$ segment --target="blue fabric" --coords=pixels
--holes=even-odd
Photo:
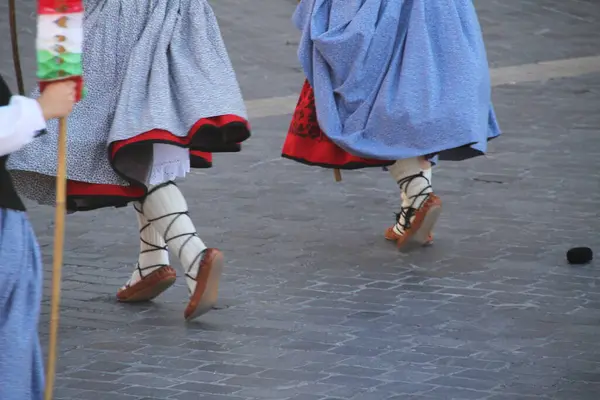
[[[42,291],[42,267],[39,248],[34,234],[25,213],[0,208],[0,400],[42,400],[44,387],[43,359],[38,336],[38,320]]]
[[[439,153],[440,158],[458,160],[482,154],[487,150],[487,141],[500,133],[491,102],[491,88],[487,57],[480,27],[472,0],[301,0],[292,19],[302,32],[298,55],[306,76],[314,90],[317,115],[321,129],[336,144],[352,154],[375,159],[394,160]]]

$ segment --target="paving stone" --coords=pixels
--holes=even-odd
[[[118,381],[120,383],[143,386],[149,388],[166,388],[174,386],[180,382],[170,379],[166,379],[160,376],[153,373],[145,373],[143,374],[128,374]]]
[[[343,386],[350,387],[358,387],[362,388],[367,387],[375,387],[383,383],[382,381],[376,379],[370,378],[351,376],[335,375],[322,380],[319,382],[326,384],[330,384]]]
[[[198,393],[211,394],[231,394],[237,392],[242,388],[238,387],[223,385],[219,385],[204,383],[190,383],[183,383],[179,385],[173,386],[170,388],[174,390],[187,391],[193,391]]]
[[[78,371],[67,375],[69,378],[80,379],[85,379],[83,380],[89,379],[106,382],[110,382],[118,380],[122,375],[111,373],[113,374],[104,373],[100,373],[96,371]]]
[[[408,368],[404,368],[401,370],[389,372],[385,374],[380,376],[379,379],[385,380],[409,382],[417,383],[428,382],[433,379],[441,376],[438,374],[425,372],[413,370]]]
[[[493,381],[461,378],[453,376],[447,376],[445,377],[438,377],[427,381],[427,383],[435,385],[442,386],[457,388],[461,388],[477,390],[492,390],[498,386],[500,383]]]
[[[98,361],[84,367],[86,370],[97,371],[111,372],[116,373],[125,369],[129,368],[130,366],[129,364],[114,362],[108,362]]]
[[[326,371],[334,374],[338,374],[342,375],[353,376],[371,377],[378,376],[383,374],[387,371],[383,369],[367,368],[362,367],[347,365],[339,365]]]
[[[210,364],[199,369],[202,371],[206,371],[223,374],[234,375],[248,375],[255,374],[264,370],[263,368],[259,368],[255,367],[239,365],[227,364]]]
[[[181,391],[173,390],[169,389],[159,388],[155,385],[148,385],[147,381],[141,381],[139,386],[131,386],[123,389],[118,392],[121,393],[140,397],[148,398],[165,399],[169,397],[174,395],[181,394]]]
[[[323,396],[317,395],[304,394],[300,394],[289,398],[288,400],[327,400],[327,398]]]
[[[548,397],[532,396],[523,396],[511,394],[497,394],[499,395],[494,395],[487,400],[527,400],[544,399]]]
[[[230,377],[230,375],[227,375],[213,372],[205,371],[196,371],[191,373],[183,375],[178,377],[179,380],[193,382],[204,382],[208,383],[219,382],[224,380]]]
[[[129,385],[97,380],[72,380],[66,383],[65,387],[71,389],[82,389],[94,391],[101,393],[115,392],[123,389],[129,386]],[[65,378],[61,379],[65,381]]]
[[[381,391],[392,393],[409,395],[407,394],[423,394],[431,392],[436,386],[421,383],[399,382],[392,382],[379,386],[377,389]]]
[[[598,399],[600,366],[600,274],[595,263],[580,267],[567,266],[564,254],[569,247],[584,245],[600,249],[596,164],[600,156],[600,74],[501,86],[494,89],[494,102],[505,136],[491,143],[488,156],[460,163],[442,163],[435,169],[434,187],[444,201],[444,213],[435,231],[435,245],[404,254],[381,238],[398,204],[397,186],[380,170],[344,172],[342,183],[334,183],[331,171],[304,167],[278,157],[291,116],[252,120],[255,135],[238,155],[215,155],[213,170],[194,172],[181,185],[202,239],[226,252],[227,260],[218,307],[199,321],[185,324],[182,317],[187,298],[183,279],[153,303],[136,305],[117,304],[113,293],[128,279],[138,251],[136,219],[131,209],[102,210],[68,216],[61,308],[60,355],[55,398],[61,399],[292,400],[447,400]],[[518,2],[488,0],[476,2],[492,67],[497,67],[600,54],[600,5],[597,1],[525,0]],[[296,95],[303,80],[296,57],[297,34],[289,22],[296,0],[212,1],[246,99]],[[53,232],[53,209],[29,204],[29,212],[41,245],[46,268],[41,328],[43,345],[47,344]],[[17,0],[22,59],[28,88],[35,84],[34,3]],[[10,56],[0,59],[0,70],[14,88]],[[0,5],[0,36],[9,37],[5,2]],[[3,51],[10,55],[10,42],[5,39]]]
[[[488,392],[465,389],[458,387],[440,387],[427,392],[427,395],[434,399],[455,400],[483,400],[488,398],[489,394]]]
[[[330,375],[326,373],[311,372],[307,372],[295,370],[275,369],[271,369],[266,371],[265,371],[258,374],[259,377],[278,379],[294,382],[305,382],[318,381],[324,379]]]
[[[132,396],[123,394],[113,393],[109,393],[102,391],[87,390],[89,391],[82,391],[77,398],[89,400],[138,400],[141,398],[138,396]]]
[[[56,387],[53,394],[55,399],[69,399],[80,398],[82,397],[77,397],[84,391],[80,389],[74,389],[63,387]]]
[[[169,397],[169,399],[184,400],[243,400],[249,400],[244,397],[233,396],[227,395],[205,394],[201,394],[194,392],[186,392],[181,394]]]

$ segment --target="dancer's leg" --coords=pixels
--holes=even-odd
[[[169,182],[151,188],[142,205],[142,212],[154,228],[162,236],[172,252],[177,255],[184,269],[187,283],[191,298],[185,312],[185,319],[191,319],[210,311],[216,302],[220,277],[223,265],[223,255],[219,250],[205,247],[206,246],[197,234],[195,227],[188,214],[187,202],[174,182]]]
[[[117,293],[118,300],[124,302],[139,302],[152,300],[171,286],[175,282],[176,276],[175,270],[169,266],[169,257],[166,243],[158,231],[150,224],[141,211],[142,203],[136,202],[132,205],[136,211],[139,226],[140,238],[140,251],[138,261],[130,279]]]
[[[388,168],[390,172],[400,187],[402,202],[400,212],[397,216],[397,221],[395,225],[387,230],[385,235],[388,240],[395,240],[400,248],[411,239],[421,244],[430,244],[432,239],[431,232],[441,209],[441,201],[433,192],[431,185],[431,168],[422,169],[429,163],[420,158],[411,158],[413,159],[400,160]]]
[[[400,238],[400,234],[397,232],[396,225],[404,208],[406,208],[410,205],[410,201],[403,190],[401,192],[400,212],[396,213],[395,224],[388,227],[386,230],[384,235],[386,240],[397,242],[396,241]],[[432,167],[429,162],[425,161],[425,163],[422,163],[422,171],[425,178],[429,180],[431,187],[432,185]],[[424,245],[428,246],[433,244],[433,232],[430,232],[427,240]]]

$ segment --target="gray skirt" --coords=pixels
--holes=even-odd
[[[134,199],[147,190],[147,186],[185,176],[189,171],[191,156],[202,156],[210,165],[211,151],[239,151],[239,144],[249,136],[245,105],[213,11],[206,0],[85,0],[83,57],[84,81],[88,94],[76,107],[68,120],[68,151],[69,207],[70,211],[90,209],[114,205]],[[12,155],[8,165],[20,193],[42,204],[54,204],[58,121],[50,121],[47,134]],[[229,138],[230,146],[213,147],[203,138],[210,135]]]

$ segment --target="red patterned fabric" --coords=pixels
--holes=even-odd
[[[282,156],[304,164],[329,168],[344,169],[348,170],[391,165],[394,161],[368,159],[352,155],[332,142],[319,127],[315,106],[314,92],[308,81],[305,81],[290,126],[282,151]]]
[[[84,11],[83,2],[82,0],[38,0],[38,7],[37,5],[38,14],[47,15],[57,14],[62,13],[80,13]]]

